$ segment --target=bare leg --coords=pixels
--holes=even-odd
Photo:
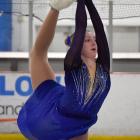
[[[49,79],[52,80],[56,79],[55,78],[55,74],[53,70],[48,61],[48,57],[47,55],[50,44],[53,39],[55,31],[57,20],[59,13],[59,12],[51,8],[42,26],[41,27],[40,31],[35,42],[34,46],[31,51],[30,54],[30,68],[29,66],[32,82],[32,86],[34,90],[41,82],[42,82]]]

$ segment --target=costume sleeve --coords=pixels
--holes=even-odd
[[[82,63],[81,56],[81,52],[83,45],[85,35],[87,24],[87,17],[85,8],[85,4],[84,0],[78,0],[77,2],[76,17],[75,15],[76,21],[75,19],[76,23],[74,24],[76,24],[73,40],[69,50],[68,51],[66,56],[64,60],[64,69],[65,71],[69,71],[76,68],[80,67],[81,63]]]
[[[98,48],[98,55],[97,62],[101,64],[105,69],[108,73],[110,70],[110,56],[108,44],[104,29],[103,24],[97,10],[94,5],[92,1],[93,0],[85,0],[85,3],[89,12],[92,23],[94,27],[96,38],[96,40]]]

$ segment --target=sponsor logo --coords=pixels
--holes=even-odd
[[[8,90],[10,89],[6,89],[6,85],[9,84],[15,80],[13,78],[13,81],[9,81],[7,80],[6,82],[6,76],[4,75],[5,76],[0,76],[0,96],[15,96],[13,95],[18,94],[20,96],[29,96],[31,95],[33,91],[31,82],[31,78],[28,76],[24,76],[26,75],[16,77],[14,85],[15,86],[11,88],[13,89]],[[56,80],[59,84],[61,80],[61,76],[56,76]],[[26,86],[23,86],[23,84],[25,84],[26,82]]]
[[[7,105],[9,104],[5,105],[0,105],[0,116],[5,116],[5,115],[9,116],[13,115],[12,116],[18,115],[19,113],[19,112],[24,104],[23,102],[21,105]]]

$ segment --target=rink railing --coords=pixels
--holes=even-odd
[[[29,53],[27,52],[0,52],[0,58],[5,59],[28,59],[29,57]],[[140,59],[140,53],[138,52],[120,52],[116,53],[113,53],[113,59]],[[66,54],[65,52],[56,52],[58,53],[53,52],[49,52],[48,54],[48,58],[53,59],[65,59],[63,58],[67,55]]]

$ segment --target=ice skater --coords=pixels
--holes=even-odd
[[[88,132],[89,128],[97,122],[98,117],[97,115],[109,91],[111,83],[110,80],[110,57],[108,45],[102,22],[100,17],[92,1],[93,0],[77,0],[77,6],[75,20],[75,32],[65,40],[65,43],[70,46],[68,51],[64,60],[65,82],[65,86],[61,85],[55,81],[55,73],[49,63],[48,58],[48,49],[53,39],[58,18],[60,10],[66,8],[72,4],[74,0],[51,0],[50,3],[51,8],[41,28],[33,48],[32,49],[30,55],[30,72],[34,91],[21,110],[19,114],[17,122],[20,130],[24,136],[31,140],[88,140]],[[90,32],[86,31],[87,25],[87,20],[86,7],[87,7],[93,26],[95,33]]]

